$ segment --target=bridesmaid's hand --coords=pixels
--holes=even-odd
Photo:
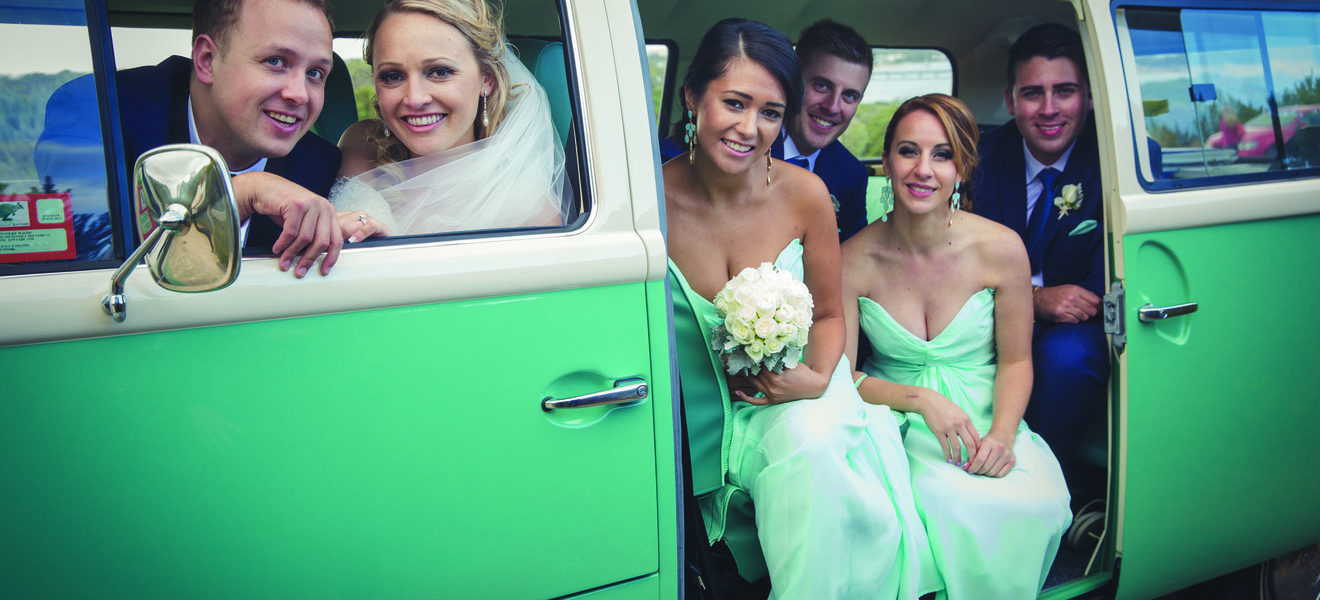
[[[829,383],[829,376],[815,371],[802,362],[796,368],[784,370],[777,374],[765,368],[755,376],[729,376],[727,380],[729,385],[732,400],[747,402],[754,405],[762,406],[809,398],[817,398],[823,395]],[[758,391],[763,397],[754,397]]]
[[[1015,464],[1015,456],[1012,450],[1015,434],[1002,435],[992,431],[983,440],[977,453],[964,467],[968,473],[993,477],[1004,477],[1010,472]]]
[[[981,444],[981,439],[970,418],[961,408],[941,394],[930,390],[925,390],[929,392],[923,400],[924,405],[920,412],[926,424],[935,436],[943,451],[948,463],[962,465],[963,448],[965,448],[969,459],[977,454]]]
[[[338,211],[337,216],[343,238],[350,243],[358,242],[371,237],[385,237],[393,234],[387,226],[364,211],[360,210],[353,210],[349,211]]]

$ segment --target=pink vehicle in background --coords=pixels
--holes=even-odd
[[[1243,124],[1239,141],[1236,145],[1238,159],[1257,160],[1272,160],[1277,154],[1272,121],[1269,113],[1265,112],[1255,116]],[[1280,108],[1279,112],[1283,138],[1285,143],[1303,126],[1320,124],[1320,105],[1299,105]],[[1207,137],[1206,148],[1231,148],[1231,137],[1227,140],[1223,130]]]

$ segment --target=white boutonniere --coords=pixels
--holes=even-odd
[[[1083,199],[1083,194],[1080,185],[1073,184],[1063,186],[1059,193],[1062,194],[1054,199],[1054,205],[1059,208],[1059,219],[1061,219],[1069,214],[1069,211],[1080,209]]]

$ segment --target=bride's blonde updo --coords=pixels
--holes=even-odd
[[[389,0],[376,14],[365,32],[365,59],[368,65],[374,67],[374,38],[381,23],[390,15],[405,13],[418,13],[434,17],[456,28],[469,43],[482,72],[493,80],[492,90],[486,99],[486,108],[489,119],[489,127],[483,126],[479,110],[473,122],[475,140],[483,139],[496,130],[507,114],[507,105],[510,95],[510,78],[503,61],[507,52],[500,11],[489,6],[484,0]],[[396,136],[385,137],[383,125],[367,139],[378,148],[378,161],[382,164],[410,159],[410,152]],[[378,100],[372,101],[378,116],[382,116]]]

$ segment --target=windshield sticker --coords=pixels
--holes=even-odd
[[[0,263],[22,262],[40,260],[72,259],[76,257],[70,195],[66,193],[39,193],[35,194],[0,194]]]

